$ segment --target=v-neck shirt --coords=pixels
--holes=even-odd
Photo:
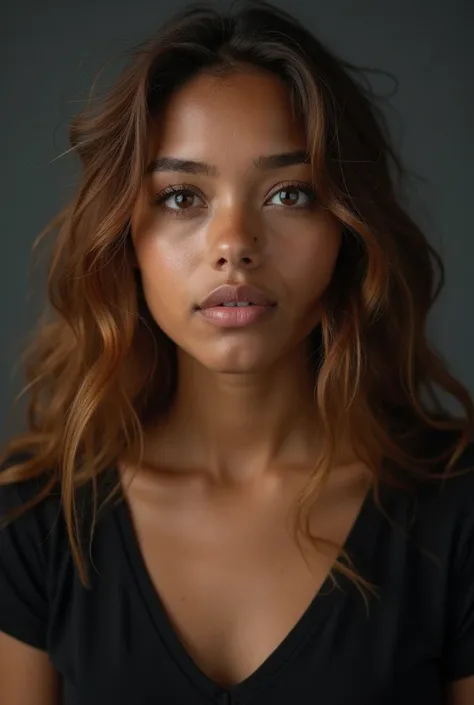
[[[474,674],[474,472],[441,483],[437,481],[420,485],[415,494],[382,486],[381,501],[392,523],[380,512],[369,492],[343,545],[361,576],[377,587],[377,595],[362,594],[348,577],[337,573],[337,588],[328,577],[287,636],[251,675],[231,688],[221,687],[199,668],[179,639],[145,565],[126,499],[108,505],[99,518],[88,558],[91,589],[86,589],[80,582],[67,541],[59,490],[0,532],[0,630],[47,652],[63,680],[63,705],[266,705],[315,705],[444,705],[447,682]],[[0,488],[0,516],[38,491],[40,479]],[[470,445],[457,467],[474,466],[474,444]],[[113,484],[119,477],[116,466],[103,475]]]

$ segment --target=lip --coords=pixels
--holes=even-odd
[[[266,318],[277,309],[275,306],[252,305],[248,306],[236,307],[217,306],[198,310],[197,314],[201,316],[211,323],[222,328],[242,328],[254,323],[263,318]]]
[[[227,285],[220,286],[212,291],[195,309],[201,311],[218,307],[222,307],[222,304],[229,303],[248,303],[252,304],[256,307],[273,307],[277,303],[269,297],[261,289],[252,285],[247,284],[235,286]],[[242,307],[243,311],[248,308]]]

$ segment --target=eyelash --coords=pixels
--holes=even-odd
[[[278,193],[286,189],[300,191],[310,198],[310,204],[307,206],[277,206],[273,205],[273,207],[301,210],[311,207],[317,199],[316,195],[311,187],[306,183],[301,183],[289,182],[281,185],[269,195],[268,199],[272,198]],[[198,195],[193,187],[189,185],[184,184],[177,186],[170,185],[154,196],[153,201],[153,206],[159,206],[163,204],[169,196],[184,193],[190,193],[194,195]],[[166,209],[168,214],[174,217],[186,217],[187,211],[192,209],[182,209]]]

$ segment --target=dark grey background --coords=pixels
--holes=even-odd
[[[474,159],[472,132],[474,121],[473,80],[474,58],[474,3],[470,0],[355,0],[278,0],[275,4],[288,9],[343,58],[355,63],[388,71],[398,77],[399,87],[386,109],[395,139],[405,163],[421,177],[408,183],[409,209],[445,259],[447,285],[429,320],[430,338],[450,363],[452,371],[474,392],[474,287],[473,280],[474,236],[471,217],[474,196],[472,174]],[[74,156],[52,161],[68,148],[66,123],[79,108],[98,71],[106,62],[147,37],[174,10],[188,3],[158,0],[3,0],[0,11],[1,141],[1,234],[0,319],[2,323],[0,362],[0,439],[16,428],[5,418],[13,397],[24,381],[16,365],[25,335],[35,320],[41,301],[41,288],[31,289],[29,276],[30,250],[34,238],[67,199],[79,177]],[[99,83],[101,90],[111,84],[122,63],[120,57],[105,70]],[[388,95],[394,89],[391,80],[367,74],[377,91]],[[35,276],[36,287],[41,286],[41,277]]]

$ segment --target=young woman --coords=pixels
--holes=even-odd
[[[347,705],[472,705],[474,701],[474,411],[470,396],[427,342],[424,323],[442,284],[441,260],[399,202],[394,176],[403,173],[375,104],[350,65],[337,59],[289,15],[262,2],[221,14],[211,5],[192,6],[173,18],[157,36],[137,50],[129,66],[101,106],[94,103],[72,125],[71,142],[83,165],[81,189],[49,228],[58,232],[49,272],[49,308],[29,351],[29,431],[9,442],[2,457],[0,559],[0,698],[2,705],[218,705]],[[457,416],[444,409],[435,388],[457,398],[464,413]]]

